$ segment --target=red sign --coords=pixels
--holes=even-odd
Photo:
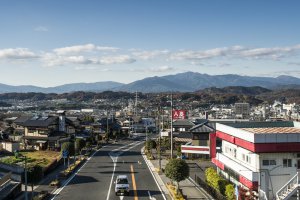
[[[173,119],[186,119],[186,110],[173,110],[172,113]]]

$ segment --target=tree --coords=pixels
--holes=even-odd
[[[67,151],[68,152],[68,156],[74,156],[75,154],[75,152],[74,143],[70,142],[64,142],[62,145],[61,149],[62,153],[63,151]]]
[[[76,149],[75,150],[76,154],[77,154],[81,151],[84,146],[85,148],[85,141],[83,139],[79,138],[78,137],[75,141],[76,145]]]
[[[151,150],[156,148],[156,142],[153,140],[148,139],[146,142],[146,148],[148,151],[152,151]]]
[[[179,144],[177,147],[177,156],[180,157],[181,157],[182,154],[181,150],[181,146]]]
[[[27,168],[28,183],[30,183],[32,188],[32,198],[33,196],[33,191],[34,185],[38,184],[38,182],[42,179],[44,174],[43,173],[43,168],[39,165],[33,165],[35,166],[31,166]]]
[[[172,180],[173,182],[176,181],[177,183],[177,190],[179,190],[179,182],[184,180],[189,177],[189,167],[187,163],[183,160],[179,159],[170,159],[165,168],[165,172],[166,176]]]

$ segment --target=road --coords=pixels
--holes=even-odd
[[[138,137],[134,139],[126,139],[114,144],[107,145],[98,151],[80,168],[78,172],[73,178],[71,176],[69,183],[55,191],[55,195],[53,199],[58,200],[66,199],[79,200],[93,200],[97,199],[104,200],[118,200],[123,199],[146,200],[162,200],[164,198],[141,155],[141,149],[143,145],[144,139],[143,137]],[[114,183],[116,176],[124,174],[128,176],[130,184],[130,192],[129,196],[116,196],[114,190],[115,185]]]

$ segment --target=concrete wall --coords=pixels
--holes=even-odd
[[[1,142],[0,145],[0,150],[3,149],[10,152],[13,152],[17,150],[20,150],[20,145],[19,143],[5,142]]]

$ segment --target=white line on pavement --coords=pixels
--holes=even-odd
[[[113,182],[115,170],[116,168],[116,163],[114,163],[114,167],[112,175],[110,184],[107,196],[106,200],[109,200],[111,188]]]
[[[149,192],[148,190],[149,199],[152,200],[156,200],[156,198],[151,196],[150,190]]]
[[[156,176],[155,178],[154,174],[151,169],[147,161],[147,159],[145,155],[142,155],[142,157],[143,157],[145,162],[148,167],[149,170],[152,175],[155,182],[156,182],[157,186],[159,189],[162,195],[164,200],[166,200],[166,198],[163,192],[162,191],[162,190],[157,180],[156,181]],[[142,153],[143,149],[142,151],[143,147],[141,150]]]
[[[54,200],[57,195],[66,187],[69,183],[80,171],[86,164],[90,159],[92,157],[96,154],[94,153],[96,153],[100,150],[98,150],[92,154],[82,166],[78,169],[76,173],[75,173],[68,179],[64,182],[63,186],[54,191],[54,197],[50,200]]]

